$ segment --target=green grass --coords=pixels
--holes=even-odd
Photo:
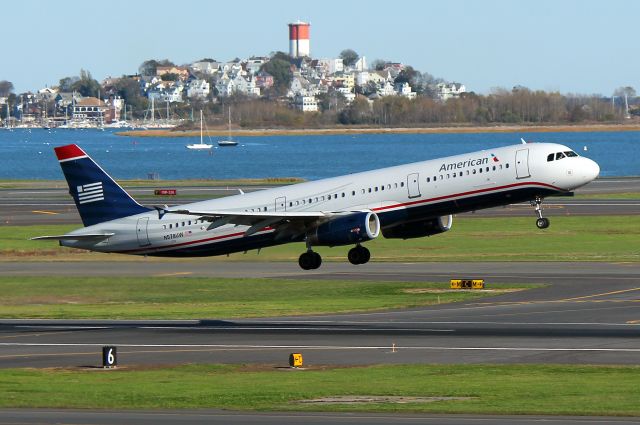
[[[535,287],[531,285],[490,285],[491,291],[448,291],[449,283],[338,281],[255,279],[238,279],[175,277],[38,277],[19,276],[15,277],[0,277],[0,313],[3,318],[40,318],[179,319],[263,317],[304,314],[338,313],[414,307],[474,299],[502,293],[509,290]]]
[[[640,262],[640,215],[626,216],[557,216],[551,218],[552,223],[549,229],[539,230],[535,226],[533,217],[501,217],[491,218],[465,217],[455,218],[452,230],[434,237],[405,240],[394,240],[379,238],[365,244],[371,249],[373,261],[395,261],[412,262],[435,261],[611,261]],[[108,255],[87,254],[80,251],[59,247],[55,241],[28,241],[31,236],[61,234],[79,226],[0,226],[0,251],[3,260],[13,260],[17,258],[54,259],[78,259],[123,260],[125,256],[112,254]],[[303,244],[290,244],[281,246],[263,249],[259,256],[255,250],[247,255],[235,254],[228,257],[214,257],[218,261],[295,261],[304,249]],[[325,261],[344,261],[349,247],[318,248]],[[213,261],[209,258],[200,261]]]
[[[498,414],[585,415],[640,415],[640,366],[515,365],[403,365],[292,371],[279,370],[266,366],[218,365],[187,365],[173,368],[105,371],[95,370],[57,370],[11,369],[0,370],[0,407],[43,408],[93,408],[152,409],[213,408],[238,410],[357,411]],[[337,395],[441,396],[472,397],[468,400],[444,401],[431,403],[338,405],[300,404],[300,400]]]

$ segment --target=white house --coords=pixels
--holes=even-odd
[[[187,97],[191,99],[197,98],[198,99],[206,99],[210,93],[210,84],[206,80],[196,79],[190,82],[187,88]]]
[[[318,104],[316,98],[313,96],[306,96],[299,94],[294,97],[293,104],[295,108],[304,112],[318,112]]]
[[[416,93],[411,90],[411,87],[408,82],[403,82],[405,83],[400,83],[395,85],[395,91],[396,91],[398,95],[406,97],[410,99],[414,99],[416,97]]]
[[[391,82],[387,81],[377,90],[377,94],[381,97],[390,96],[392,96],[397,94],[393,85]]]
[[[463,93],[467,91],[464,85],[459,83],[440,83],[436,85],[437,92],[437,96],[441,101],[445,101],[452,98],[459,98],[462,92]]]
[[[329,75],[344,71],[344,66],[343,59],[339,58],[326,58],[322,59],[318,59],[317,64],[317,68],[319,71]]]

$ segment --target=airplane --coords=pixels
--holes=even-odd
[[[361,244],[379,237],[407,239],[436,235],[451,230],[454,214],[529,201],[537,214],[536,226],[541,229],[549,228],[549,219],[543,216],[542,203],[545,197],[571,194],[573,190],[594,180],[601,172],[597,163],[560,144],[546,143],[526,143],[523,139],[521,144],[435,159],[269,189],[176,206],[147,208],[137,202],[76,144],[54,148],[84,227],[63,235],[37,237],[33,240],[59,240],[59,245],[93,251],[150,256],[193,257],[223,255],[293,242],[306,242],[306,248],[297,261],[303,270],[320,268],[322,258],[312,247],[353,245],[348,254],[348,261],[356,266],[370,261],[370,251]]]

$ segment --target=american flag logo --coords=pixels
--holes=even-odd
[[[499,160],[492,152],[491,156],[494,162],[499,162]]]
[[[100,201],[104,200],[104,194],[103,189],[102,182],[98,182],[77,186],[77,191],[79,204],[83,204]]]

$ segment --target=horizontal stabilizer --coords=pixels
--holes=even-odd
[[[71,234],[63,235],[41,236],[32,238],[29,240],[99,240],[106,239],[114,235],[114,233],[98,233],[94,234],[76,234],[78,235]]]

